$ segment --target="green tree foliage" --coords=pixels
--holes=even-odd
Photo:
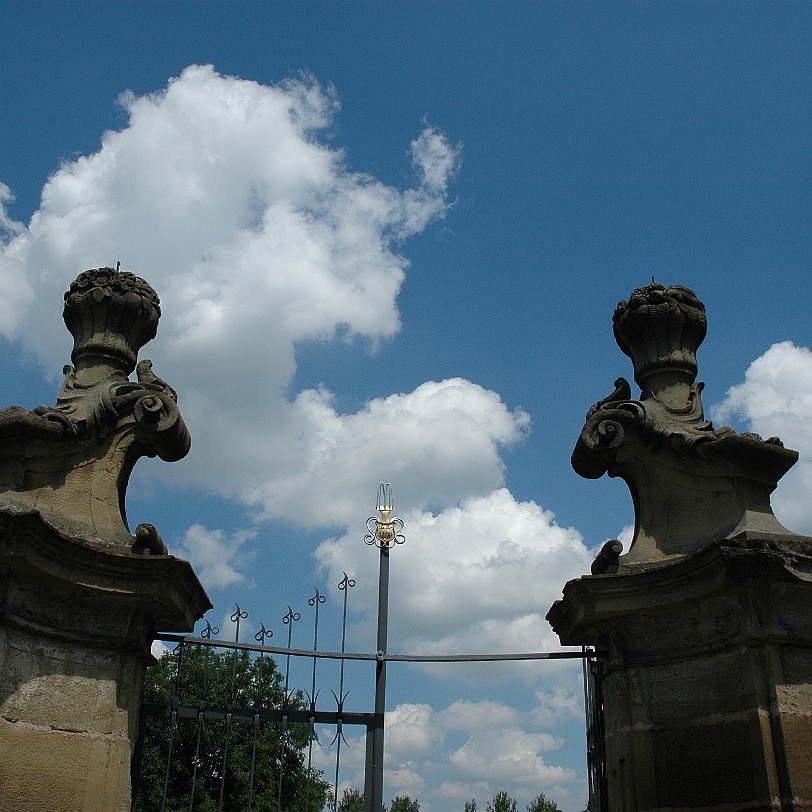
[[[363,812],[364,808],[364,794],[353,788],[346,788],[338,805],[337,812]]]
[[[167,791],[166,812],[214,812],[219,808],[236,811],[250,808],[258,812],[276,812],[281,782],[282,809],[297,812],[307,807],[314,812],[321,812],[327,803],[330,788],[320,772],[306,769],[306,749],[310,736],[306,725],[290,725],[284,733],[280,723],[260,722],[255,726],[250,719],[233,719],[230,725],[224,720],[179,718],[173,734],[166,718],[148,719],[139,794],[139,812],[159,812],[166,781]],[[271,657],[252,658],[247,651],[220,652],[202,647],[186,646],[181,656],[166,655],[147,671],[143,702],[169,705],[177,693],[180,705],[224,709],[281,708],[285,694],[281,677]],[[293,709],[304,708],[301,695],[292,696],[288,705]]]
[[[413,799],[408,795],[399,795],[392,799],[389,812],[419,812],[420,806],[419,801]]]
[[[488,804],[486,808],[487,812],[516,812],[517,808],[517,801],[513,798],[504,790],[497,793]]]
[[[517,812],[517,801],[504,791],[499,791],[487,805],[487,812]],[[554,801],[546,798],[544,794],[540,793],[526,807],[527,812],[563,812]],[[464,804],[464,812],[477,812],[477,801],[473,798]],[[404,810],[404,812],[416,812],[416,810]],[[395,812],[393,802],[393,812]]]
[[[554,801],[547,799],[543,793],[541,793],[536,797],[535,797],[527,807],[527,812],[562,812],[559,806]]]
[[[363,812],[364,806],[364,794],[353,788],[347,788],[344,791],[336,812]],[[412,799],[409,795],[405,794],[396,796],[392,801],[388,811],[385,805],[382,808],[381,812],[419,812],[420,806],[419,801]]]

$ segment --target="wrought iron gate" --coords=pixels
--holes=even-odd
[[[189,809],[194,810],[195,783],[201,780],[200,769],[204,764],[198,748],[203,730],[210,722],[220,722],[222,765],[218,770],[220,785],[218,812],[239,812],[223,805],[226,787],[229,741],[237,725],[249,730],[254,752],[263,726],[274,725],[282,750],[293,725],[305,729],[309,762],[316,739],[315,725],[328,725],[336,731],[330,746],[336,746],[335,769],[332,784],[334,798],[338,792],[344,727],[359,726],[366,731],[365,812],[372,812],[374,798],[382,797],[382,756],[376,764],[375,731],[384,729],[383,710],[364,714],[344,710],[343,664],[349,660],[375,662],[378,674],[381,664],[392,662],[430,663],[467,662],[499,662],[529,660],[582,659],[583,665],[589,799],[589,812],[606,812],[606,781],[601,684],[603,658],[593,650],[512,654],[425,656],[346,652],[343,644],[346,622],[346,604],[341,651],[291,648],[240,642],[238,632],[236,641],[215,640],[217,630],[207,624],[200,637],[163,634],[157,638],[173,645],[178,664],[174,693],[169,701],[142,704],[139,737],[133,760],[133,811],[158,812],[152,809],[144,810],[139,803],[144,743],[149,719],[164,719],[164,735],[168,740],[168,756],[163,768],[163,791],[159,809],[164,810],[175,789],[170,784],[174,740],[184,719],[190,721],[198,745],[190,778],[191,786],[182,788],[189,799]],[[207,701],[204,684],[195,702],[183,693],[183,668],[190,651],[226,651],[236,658],[238,652],[246,652],[258,662],[272,656],[285,660],[284,700],[275,708],[258,702],[244,705]],[[316,662],[322,659],[335,659],[341,662],[338,691],[331,691],[335,706],[329,710],[317,708]],[[298,693],[305,701],[293,702],[296,696],[288,684],[290,657],[309,658],[313,664],[310,689]],[[252,756],[250,767],[247,812],[254,810],[253,790],[259,769],[277,770],[277,812],[284,810],[281,788],[284,782],[285,759],[276,755],[273,765],[260,765]],[[290,607],[285,619],[289,632],[298,616]],[[247,615],[238,605],[232,619],[245,620]],[[256,637],[258,641],[270,636],[263,625]],[[310,603],[317,606],[325,597],[316,592]],[[314,622],[314,639],[318,639],[318,619]],[[308,782],[314,778],[311,772],[306,772]],[[261,686],[257,686],[257,696],[261,699]]]
[[[240,640],[241,626],[248,616],[238,605],[230,620],[235,624],[234,642],[214,638],[220,632],[208,623],[199,637],[162,634],[157,639],[174,645],[177,666],[170,692],[161,702],[142,703],[138,743],[133,758],[133,812],[166,812],[173,792],[182,791],[184,807],[193,812],[197,788],[206,781],[216,797],[216,812],[290,811],[290,801],[283,805],[283,789],[293,750],[306,752],[307,766],[299,777],[305,779],[304,797],[296,801],[301,812],[309,811],[317,779],[311,765],[317,723],[336,729],[330,746],[336,745],[335,767],[332,784],[333,808],[337,808],[342,746],[345,726],[362,726],[366,732],[364,812],[380,811],[383,806],[383,769],[386,668],[389,662],[431,663],[502,662],[528,660],[582,659],[583,665],[590,812],[606,812],[606,778],[602,690],[603,657],[594,650],[525,653],[517,654],[395,655],[387,653],[389,551],[404,540],[401,520],[391,516],[391,486],[381,486],[377,503],[381,518],[370,517],[365,542],[379,548],[377,650],[373,653],[346,652],[348,595],[356,582],[345,573],[337,588],[343,593],[340,651],[319,650],[319,611],[326,598],[317,589],[308,602],[313,614],[313,647],[307,650],[291,646],[293,626],[302,617],[290,607],[282,620],[287,627],[287,646],[267,645],[273,634],[263,623],[250,644]],[[165,751],[160,799],[154,798],[155,809],[141,807],[144,746],[149,720],[164,720]],[[370,714],[345,711],[344,666],[349,661],[375,662],[375,709]],[[251,755],[239,808],[227,803],[229,787],[229,749],[238,736]],[[329,710],[318,709],[317,663],[325,658],[340,661],[337,691],[331,690],[335,706]],[[227,652],[231,664],[229,685],[216,694],[208,678],[212,652]],[[175,787],[170,779],[181,725],[186,725],[186,741],[195,743],[183,756],[188,760],[184,787]],[[292,691],[290,684],[290,657],[307,658],[312,662],[309,690]],[[284,686],[276,684],[276,704],[264,702],[271,686],[264,684],[274,673],[280,681],[282,672],[264,665],[266,656],[284,658]],[[276,797],[268,801],[268,782],[260,780],[261,756],[270,758]],[[214,722],[220,724],[218,753],[206,752],[204,735]],[[242,666],[250,666],[252,677],[246,689],[237,690],[237,663],[242,656]],[[268,729],[273,740],[269,751]]]

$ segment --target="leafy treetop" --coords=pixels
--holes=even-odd
[[[284,731],[279,723],[234,719],[230,721],[198,718],[179,718],[173,730],[165,716],[148,719],[138,797],[138,812],[187,812],[191,807],[202,812],[220,809],[238,810],[251,808],[255,812],[276,812],[280,798],[283,810],[321,812],[327,804],[330,787],[319,772],[305,767],[305,749],[310,743],[308,725],[290,725]],[[179,704],[204,709],[282,708],[286,698],[281,677],[271,657],[253,657],[246,651],[220,652],[207,647],[186,645],[176,654],[166,654],[146,672],[143,701],[168,707],[176,698]],[[298,710],[305,706],[300,694],[287,697],[287,707]],[[168,791],[163,799],[165,782]]]

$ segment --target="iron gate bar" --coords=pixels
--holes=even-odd
[[[334,802],[333,806],[336,810],[338,803],[337,798],[338,792],[342,741],[346,743],[343,731],[343,721],[342,717],[344,702],[348,695],[344,693],[345,662],[343,658],[340,663],[339,695],[331,690],[336,702],[339,719],[336,723],[336,732],[332,743],[337,743],[333,792]],[[346,638],[348,603],[349,590],[355,587],[356,581],[352,579],[344,571],[342,580],[338,585],[338,589],[343,592],[342,630],[341,641],[341,653],[346,652]]]
[[[197,718],[198,714],[204,715],[207,720],[224,720],[230,715],[232,719],[252,722],[255,716],[262,722],[282,722],[285,716],[292,723],[309,723],[311,719],[320,724],[335,724],[336,711],[324,711],[269,709],[258,711],[252,708],[229,709],[222,706],[207,706],[203,708],[196,706],[176,706],[171,703],[145,703],[140,707],[145,716],[170,718],[174,714],[176,718]],[[341,717],[344,724],[356,725],[370,727],[374,721],[375,713],[349,712],[342,712]]]
[[[381,660],[403,662],[479,662],[521,660],[576,659],[604,658],[606,654],[596,651],[565,651],[493,654],[427,655],[406,655],[371,653],[319,651],[307,649],[267,646],[229,641],[214,641],[197,637],[161,633],[156,635],[156,639],[167,642],[203,645],[212,647],[233,648],[274,654],[332,659],[345,659],[367,661],[377,661]]]
[[[590,812],[608,812],[608,785],[602,680],[606,665],[606,658],[593,657],[582,661],[584,697],[586,724],[587,765],[589,808]]]
[[[493,654],[489,655],[481,654],[439,655],[387,655],[383,658],[389,661],[427,663],[456,662],[477,662],[531,660],[564,659],[589,659],[596,656],[602,656],[595,653],[588,653],[564,651],[565,652],[544,652],[513,654]]]

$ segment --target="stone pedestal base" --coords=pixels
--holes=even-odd
[[[110,545],[74,540],[59,535],[34,513],[12,514],[0,511],[0,812],[90,812],[124,812],[131,807],[130,757],[137,728],[137,718],[144,672],[151,659],[150,648],[156,630],[188,631],[211,605],[188,563],[169,556],[139,556],[115,551]]]
[[[563,599],[552,606],[548,618],[564,644],[593,645],[609,655],[604,685],[609,810],[795,810],[812,808],[812,546],[807,538],[781,541],[725,540],[677,562],[632,570],[621,566],[619,574],[584,577],[565,586]]]

